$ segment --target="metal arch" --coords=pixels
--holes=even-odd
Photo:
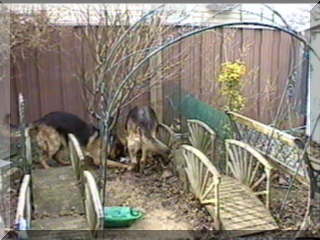
[[[233,23],[228,23],[215,25],[207,27],[187,33],[172,40],[160,47],[156,49],[149,54],[138,64],[130,71],[126,77],[119,86],[107,110],[110,113],[114,105],[115,101],[119,95],[121,91],[121,90],[130,79],[137,71],[137,70],[145,64],[149,59],[150,58],[159,52],[175,44],[184,39],[197,34],[210,30],[217,28],[230,27],[230,26],[247,25],[258,26],[272,28],[286,33],[292,36],[302,42],[308,49],[312,51],[320,62],[320,58],[316,52],[305,39],[300,36],[296,33],[289,30],[285,28],[269,24],[264,23],[252,22],[231,22]]]
[[[264,23],[252,22],[231,22],[233,23],[228,23],[215,25],[207,27],[187,33],[172,40],[152,51],[129,72],[123,81],[122,81],[111,100],[110,104],[107,109],[106,114],[105,114],[107,122],[109,122],[110,114],[123,88],[130,80],[139,69],[153,56],[165,49],[181,41],[182,40],[194,35],[213,29],[226,27],[243,25],[244,26],[258,26],[265,27],[278,30],[279,31],[284,32],[290,35],[300,41],[314,54],[316,58],[320,61],[320,57],[307,41],[302,37],[295,32],[291,30],[286,29],[286,28],[273,25]],[[110,125],[105,125],[106,131],[108,133],[110,129]],[[104,185],[106,181],[104,178]]]

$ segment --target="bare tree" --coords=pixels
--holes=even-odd
[[[10,19],[10,28],[9,32],[10,40],[10,48],[11,58],[14,62],[17,51],[21,51],[21,54],[24,58],[24,51],[27,49],[49,50],[54,48],[53,44],[49,44],[52,36],[52,33],[57,30],[57,27],[52,23],[59,18],[59,14],[55,13],[55,15],[45,10],[36,9],[32,6],[25,5],[17,6],[13,5],[8,8]]]
[[[147,13],[140,13],[140,15],[129,10],[119,11],[113,11],[106,5],[100,5],[100,8],[88,8],[83,10],[79,16],[85,25],[78,34],[79,39],[81,37],[85,45],[89,47],[89,57],[93,63],[92,69],[82,69],[78,77],[83,84],[83,96],[89,112],[97,119],[103,118],[105,109],[111,102],[120,83],[125,77],[149,52],[162,45],[166,40],[166,38],[172,38],[182,33],[175,30],[173,25],[165,24],[167,19],[174,13],[170,11],[166,11],[161,7]],[[150,82],[157,72],[162,72],[163,78],[158,80],[164,81],[171,78],[175,73],[172,69],[181,62],[177,61],[169,65],[147,63],[130,83],[122,88],[112,112],[111,111],[110,116],[114,117],[120,110],[159,82]],[[94,12],[95,17],[101,20],[97,23],[92,24],[92,12]],[[180,13],[177,19],[182,19],[186,17],[185,13]]]

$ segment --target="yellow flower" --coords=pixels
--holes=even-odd
[[[235,111],[240,111],[245,105],[245,98],[241,95],[240,91],[242,86],[242,83],[241,78],[246,74],[247,70],[247,69],[244,63],[240,61],[235,61],[237,62],[226,62],[222,64],[221,72],[218,78],[218,82],[221,83],[221,87],[220,91],[222,95],[227,96],[229,106],[226,106],[226,110],[227,109]]]

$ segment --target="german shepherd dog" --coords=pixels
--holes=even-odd
[[[136,169],[142,172],[148,155],[155,153],[161,155],[165,159],[167,159],[171,151],[168,146],[167,146],[158,139],[156,135],[159,123],[155,111],[149,106],[143,106],[139,107],[137,106],[132,109],[128,113],[125,125],[126,133],[127,131],[126,144],[128,149],[131,162],[131,169]],[[141,151],[141,158],[138,158],[138,152]]]
[[[67,149],[68,135],[70,133],[76,137],[86,156],[92,158],[94,164],[100,166],[101,140],[99,129],[93,125],[87,123],[75,115],[70,113],[56,111],[58,112],[52,112],[47,114],[31,124],[29,131],[31,138],[35,139],[43,154],[43,156],[40,162],[45,169],[49,168],[47,161],[51,158],[64,165],[68,164],[59,158],[59,154],[62,150]],[[123,155],[124,148],[116,136],[112,134],[113,141],[109,143],[110,153],[106,158],[116,159]],[[107,165],[125,168],[127,168],[126,164],[122,164],[108,160]],[[16,129],[16,126],[10,125],[11,128]],[[11,133],[11,136],[16,134]]]

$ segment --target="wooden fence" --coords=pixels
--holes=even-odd
[[[176,115],[168,103],[168,98],[174,94],[191,93],[202,101],[223,109],[224,100],[219,93],[219,85],[216,80],[220,72],[221,64],[227,61],[241,60],[245,62],[248,72],[244,81],[243,93],[247,99],[247,105],[243,114],[268,124],[275,116],[289,76],[293,71],[299,71],[303,66],[299,63],[302,52],[301,44],[285,33],[267,29],[221,29],[213,31],[208,31],[200,35],[192,36],[165,50],[151,61],[160,61],[164,64],[170,64],[181,60],[181,63],[173,67],[176,74],[159,85],[152,88],[138,100],[139,104],[152,104],[157,111],[158,116],[168,124]],[[57,110],[67,111],[77,114],[84,119],[88,119],[84,103],[81,96],[81,85],[76,76],[78,70],[91,68],[93,64],[89,57],[89,49],[80,38],[74,36],[73,31],[81,31],[81,27],[65,27],[64,31],[54,34],[52,41],[54,47],[46,51],[16,49],[15,56],[15,61],[11,66],[11,105],[12,121],[17,122],[17,93],[22,92],[25,97],[27,110],[26,119],[32,121],[49,112]],[[163,74],[159,72],[154,79],[164,78]],[[300,125],[301,119],[298,115],[299,121],[295,123]],[[307,79],[297,78],[301,82]],[[298,104],[301,99],[296,99]]]

